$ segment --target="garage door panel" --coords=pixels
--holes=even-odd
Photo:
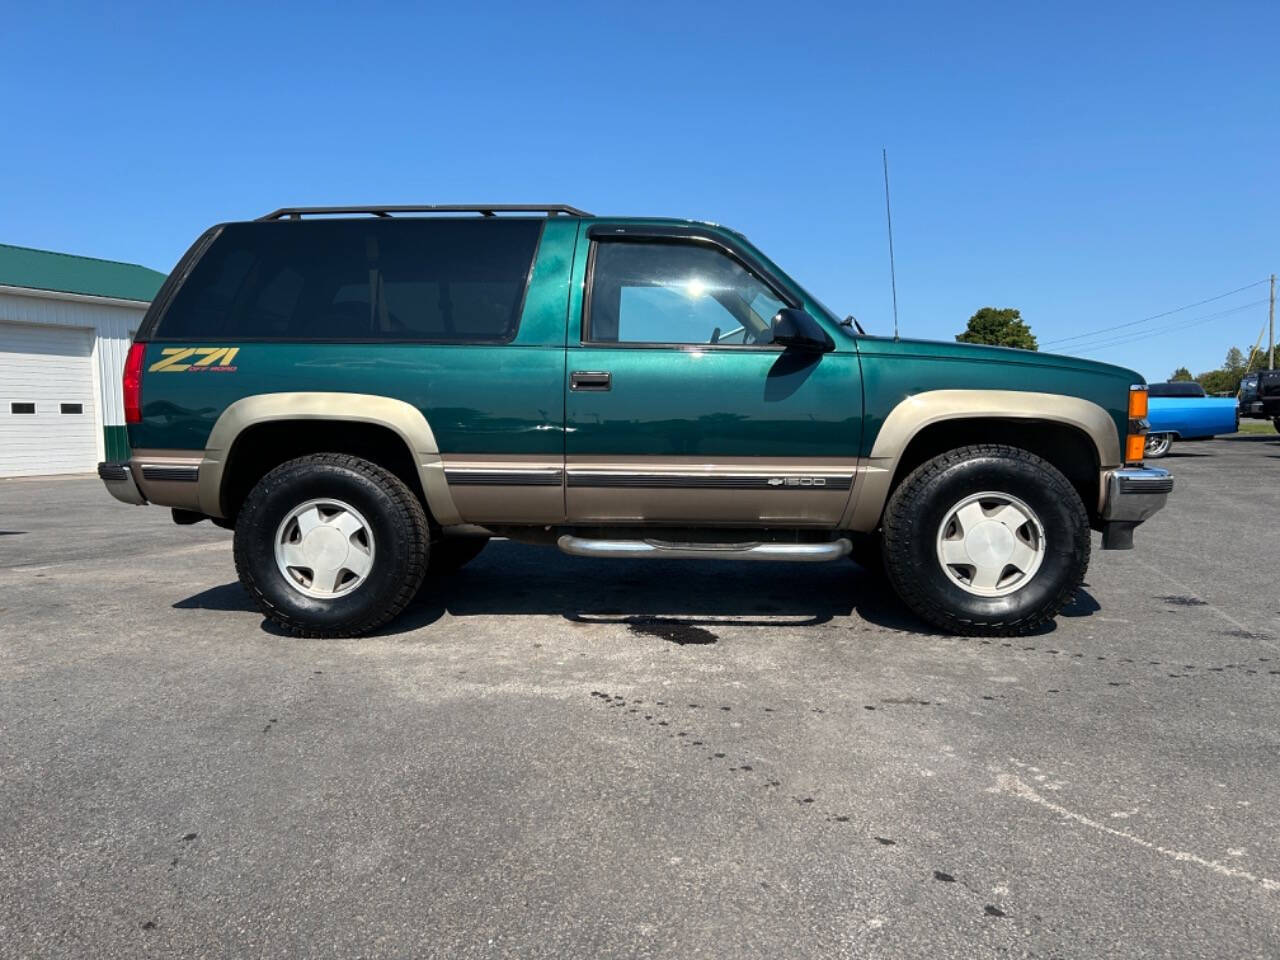
[[[97,458],[97,434],[91,361],[93,338],[92,330],[0,322],[0,476],[11,476],[93,471]],[[35,403],[35,414],[12,413],[12,403]],[[82,413],[61,413],[61,404],[80,404]]]

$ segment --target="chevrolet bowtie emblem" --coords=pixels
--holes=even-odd
[[[827,482],[826,478],[822,477],[800,476],[791,476],[783,478],[769,478],[767,482],[769,486],[774,487],[786,486],[787,487],[825,487]]]

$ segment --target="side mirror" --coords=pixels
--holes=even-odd
[[[803,352],[822,353],[834,350],[835,344],[833,340],[814,318],[802,310],[794,308],[784,307],[777,312],[772,321],[773,342],[786,348]]]

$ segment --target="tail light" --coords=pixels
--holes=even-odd
[[[141,419],[141,377],[146,344],[136,342],[131,344],[127,356],[122,379],[124,412],[126,424],[139,423]]]
[[[1148,427],[1146,418],[1148,414],[1148,389],[1145,384],[1131,385],[1128,403],[1128,429],[1125,441],[1124,454],[1125,463],[1141,465],[1144,457],[1146,435]]]

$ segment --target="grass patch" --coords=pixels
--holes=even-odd
[[[1262,434],[1276,436],[1280,436],[1271,422],[1260,420],[1243,419],[1240,421],[1239,434],[1251,435]]]

